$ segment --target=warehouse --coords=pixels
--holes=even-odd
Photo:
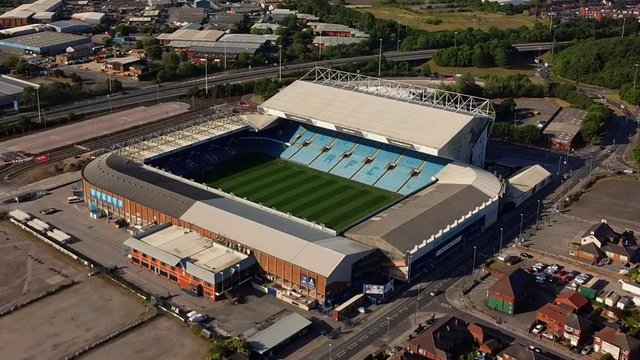
[[[507,201],[512,202],[514,207],[518,206],[535,194],[545,186],[551,182],[552,178],[551,173],[541,166],[536,164],[532,166],[524,168],[520,171],[509,178],[506,197]]]
[[[195,41],[211,43],[218,41],[219,38],[224,35],[224,32],[216,30],[202,30],[184,29],[180,29],[170,34],[161,34],[157,36],[157,40],[163,45],[166,45],[173,41]]]
[[[30,4],[24,4],[17,7],[0,15],[0,25],[7,27],[14,27],[26,25],[30,23],[35,14],[42,13],[52,13],[62,6],[62,0],[39,0]]]
[[[68,47],[81,44],[90,43],[90,38],[83,36],[65,33],[51,32],[47,32],[38,33],[0,40],[0,50],[9,53],[18,54],[41,55],[56,55],[64,52]]]
[[[0,75],[0,107],[14,104],[14,100],[15,101],[19,100],[20,95],[25,88],[32,87],[36,87],[39,85],[5,75]]]
[[[93,25],[98,25],[102,23],[104,21],[105,15],[104,13],[96,12],[85,12],[81,13],[77,13],[72,15],[71,18],[74,20],[81,21],[88,24]]]
[[[92,27],[92,26],[86,23],[80,21],[72,20],[62,20],[53,22],[49,26],[57,32],[64,33],[74,33],[78,34],[90,32]]]
[[[154,227],[150,230],[139,235],[125,240],[124,245],[126,246],[133,264],[176,283],[182,288],[187,290],[194,296],[202,296],[209,301],[215,301],[224,291],[238,284],[247,276],[251,276],[255,269],[255,259],[243,253],[229,249],[210,239],[205,238],[190,230],[167,224]]]
[[[271,354],[281,346],[290,342],[294,339],[305,334],[313,322],[296,313],[292,313],[287,316],[280,319],[275,323],[266,329],[248,338],[247,341],[254,351],[265,357],[269,358]]]

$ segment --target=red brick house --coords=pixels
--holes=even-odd
[[[467,328],[467,323],[462,320],[452,316],[445,316],[432,325],[428,330],[408,341],[408,352],[422,359],[437,360],[446,360],[457,359],[462,355],[466,354],[471,348],[472,342],[472,337]]]
[[[554,301],[554,304],[564,308],[568,309],[573,312],[579,314],[584,314],[590,312],[592,309],[591,305],[588,299],[581,294],[575,291],[567,291],[558,295]]]
[[[593,325],[592,322],[572,312],[565,321],[563,338],[569,340],[572,346],[579,346],[586,342],[589,338],[592,332]]]
[[[614,360],[635,360],[640,358],[640,341],[615,329],[608,327],[606,327],[594,335],[594,352],[603,355],[608,353],[612,355]]]
[[[483,353],[487,354],[491,356],[495,356],[499,352],[502,347],[502,345],[488,333],[488,329],[481,325],[473,323],[470,323],[467,328],[471,334],[475,341],[479,346],[478,350]]]
[[[511,273],[501,278],[487,290],[487,304],[489,308],[510,314],[514,314],[518,312],[520,307],[527,299],[528,293],[531,288],[533,278],[521,269],[517,269]]]
[[[565,323],[571,313],[572,312],[554,304],[548,303],[536,311],[536,320],[547,325],[547,331],[560,338],[564,336]]]
[[[540,353],[538,353],[518,343],[514,343],[508,347],[498,354],[497,359],[500,360],[550,360],[550,358]]]
[[[607,257],[612,261],[621,264],[625,264],[635,261],[637,247],[626,242],[623,235],[618,233],[603,219],[601,222],[590,227],[583,235],[581,239],[581,245],[578,249],[577,257],[596,263]]]

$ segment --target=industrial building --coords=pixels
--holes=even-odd
[[[56,55],[64,52],[68,47],[76,45],[86,44],[90,43],[90,38],[83,36],[71,34],[47,31],[0,40],[0,50],[9,53],[17,54],[40,55]]]
[[[98,12],[85,12],[81,13],[76,13],[71,16],[71,19],[89,24],[90,25],[97,25],[101,24],[104,20],[106,15],[104,13]]]
[[[87,23],[75,20],[59,20],[61,21],[56,21],[49,24],[48,26],[57,32],[64,33],[73,33],[78,34],[87,33],[91,31],[92,25],[87,24]]]
[[[165,224],[126,240],[124,244],[127,248],[133,264],[176,283],[182,288],[187,290],[195,296],[201,296],[208,300],[213,301],[223,293],[225,288],[229,288],[254,272],[256,263],[254,258],[242,253],[227,248],[190,230]]]
[[[587,116],[585,110],[570,108],[563,108],[558,113],[550,124],[547,125],[543,132],[543,135],[548,138],[550,147],[558,150],[569,151],[574,148],[575,148],[583,119]]]
[[[23,26],[28,24],[39,14],[44,16],[45,20],[48,17],[50,21],[53,13],[62,6],[63,2],[62,0],[40,0],[29,4],[24,4],[17,7],[0,15],[0,25],[7,28],[12,27]]]
[[[313,323],[298,313],[292,313],[280,319],[272,325],[267,328],[248,338],[247,341],[255,352],[267,358],[272,353],[277,350],[279,346],[286,344],[291,341],[296,337],[304,335]]]
[[[462,246],[476,233],[496,222],[499,202],[504,192],[501,182],[491,174],[470,164],[482,165],[488,133],[493,121],[491,102],[484,99],[324,68],[315,68],[304,77],[282,90],[259,107],[264,119],[259,124],[229,112],[168,133],[126,144],[113,153],[99,157],[86,165],[82,172],[85,202],[137,226],[169,224],[256,259],[258,273],[272,283],[263,286],[267,292],[298,306],[335,301],[343,291],[363,281],[368,272],[377,272],[404,281],[410,279],[448,252]],[[377,182],[385,172],[398,174],[389,177],[400,197],[393,205],[380,209],[339,232],[185,178],[180,166],[202,169],[197,160],[217,162],[222,153],[213,154],[213,149],[228,149],[227,154],[237,154],[241,149],[235,134],[258,132],[252,139],[261,139],[278,133],[279,126],[301,129],[312,137],[318,134],[318,145],[303,147],[310,152],[306,161],[291,159],[307,167],[323,148],[321,141],[330,144],[338,139],[353,139],[346,148],[377,149],[382,159],[388,150],[388,164],[375,165],[376,174],[363,174],[370,185]],[[361,157],[369,159],[366,165],[352,166],[361,155],[354,149],[350,156],[335,158],[352,169],[367,168],[377,163],[373,155]],[[423,157],[408,165],[410,154]],[[171,170],[161,164],[178,164]],[[194,155],[196,148],[206,154]],[[423,131],[426,123],[431,131]]]
[[[515,174],[508,178],[508,185],[506,195],[506,200],[514,204],[513,206],[517,207],[547,185],[552,181],[552,177],[551,173],[541,166],[536,164],[522,169]]]
[[[167,45],[174,41],[191,41],[203,43],[213,43],[217,41],[224,35],[224,31],[212,30],[203,30],[183,29],[179,29],[172,33],[168,34],[161,34],[157,36],[157,40],[163,45]]]
[[[7,75],[0,75],[0,107],[19,105],[19,101],[20,95],[25,88],[32,87],[36,87],[39,85],[11,77]],[[16,102],[14,105],[14,101]]]

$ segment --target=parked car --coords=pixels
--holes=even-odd
[[[541,324],[537,324],[532,331],[533,334],[539,334],[543,331],[545,330],[545,326]]]
[[[524,252],[519,255],[523,258],[525,258],[529,259],[533,258],[533,256],[525,252]]]
[[[581,354],[584,355],[588,355],[593,350],[593,346],[591,345],[587,345],[582,349]]]
[[[574,270],[568,273],[574,278],[580,275],[581,273],[578,271]]]
[[[571,283],[564,287],[569,290],[576,291],[577,289],[577,284],[573,283]]]
[[[45,215],[49,215],[54,213],[57,212],[57,209],[53,207],[49,207],[41,210],[40,213]]]
[[[440,290],[433,290],[429,293],[431,297],[432,296],[436,296],[442,293],[442,291]]]
[[[366,313],[366,308],[362,307],[360,307],[357,309],[359,313],[364,314]]]
[[[541,350],[538,348],[532,345],[529,345],[529,349],[537,353],[541,353]]]
[[[550,340],[554,341],[556,340],[556,336],[552,334],[549,332],[545,332],[541,335],[544,337]]]

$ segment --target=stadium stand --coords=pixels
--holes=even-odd
[[[352,136],[343,134],[333,142],[330,149],[322,154],[311,163],[309,167],[325,172],[327,172],[342,160],[342,155],[348,152],[356,146],[358,139]]]
[[[432,178],[450,161],[425,154],[399,148],[392,145],[378,143],[374,141],[294,122],[285,121],[259,132],[244,130],[231,135],[194,146],[179,153],[157,158],[146,162],[150,165],[170,172],[177,175],[189,177],[201,172],[211,170],[221,163],[243,154],[259,153],[291,161],[325,172],[403,195],[411,193],[432,183]]]
[[[376,152],[380,144],[370,140],[362,139],[357,145],[357,146],[347,153],[339,163],[330,170],[332,174],[348,178],[351,178],[364,164],[365,159]]]
[[[353,180],[370,185],[375,184],[380,179],[387,169],[387,167],[398,159],[400,150],[390,145],[385,144],[380,147],[370,158],[365,160],[365,164],[352,178]],[[371,160],[370,163],[366,161]]]

